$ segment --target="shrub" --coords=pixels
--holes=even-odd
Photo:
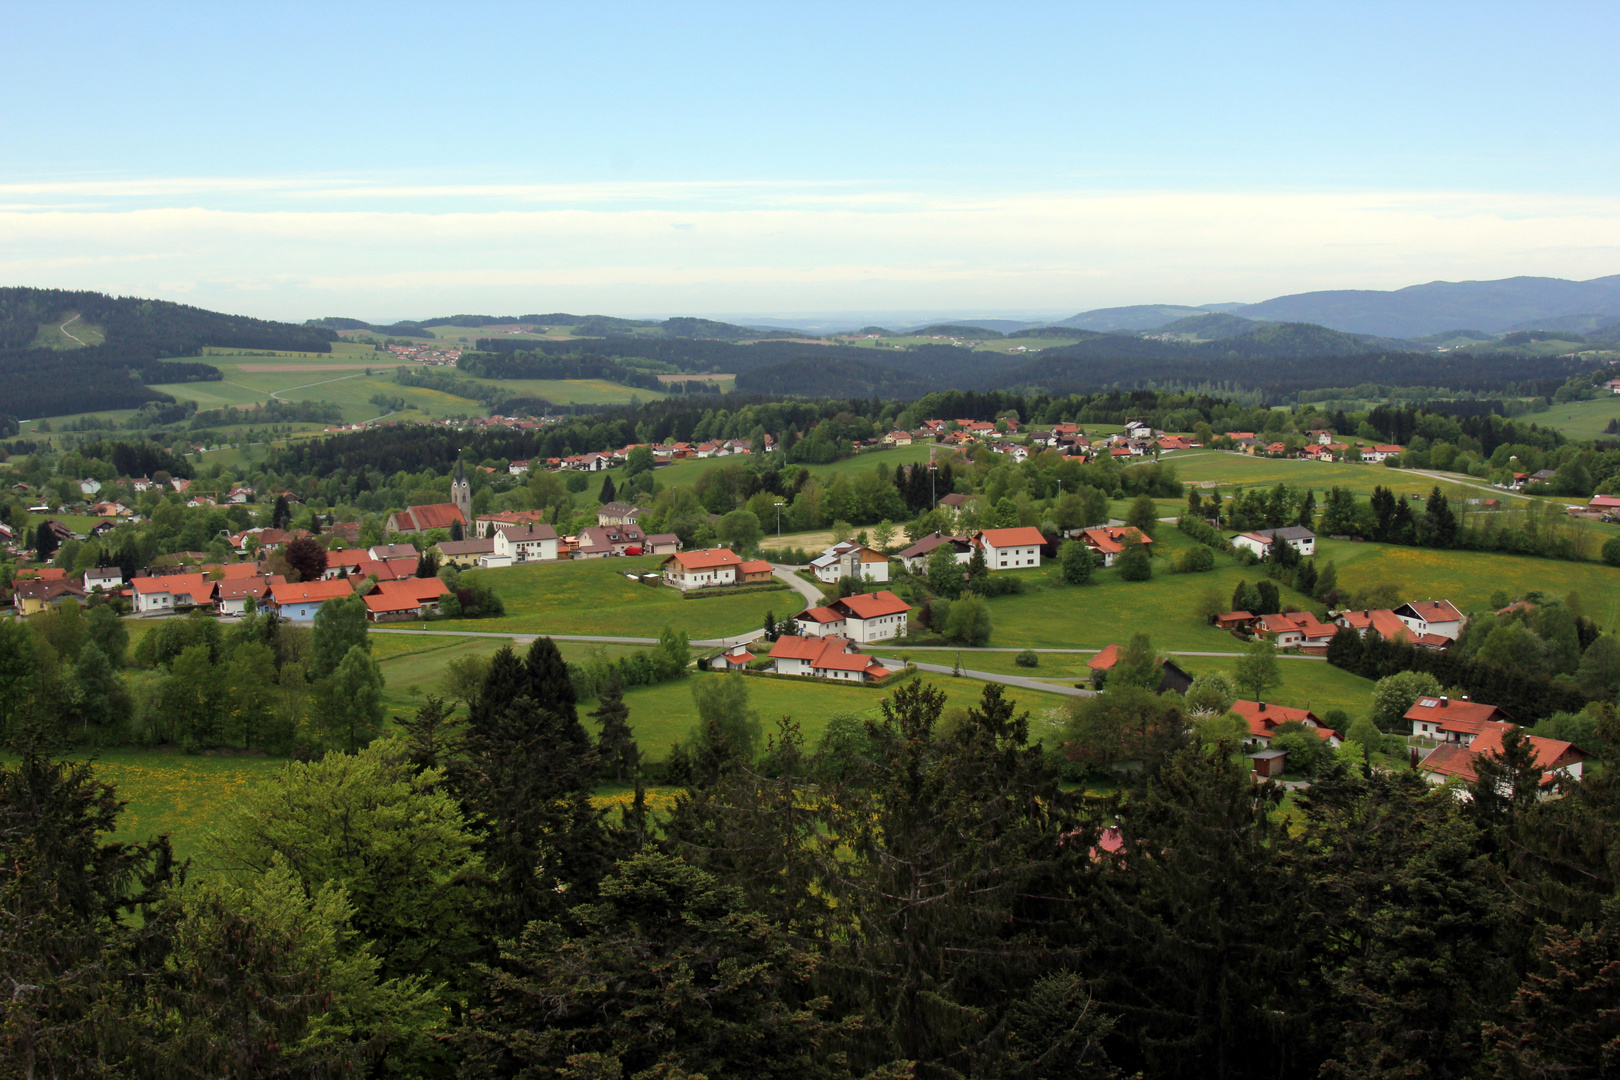
[[[1604,562],[1611,566],[1620,567],[1620,536],[1610,538],[1605,542],[1601,550],[1601,554]]]
[[[1210,548],[1203,546],[1198,546],[1184,551],[1179,558],[1176,567],[1177,572],[1184,573],[1211,571],[1215,568],[1214,552]]]
[[[990,639],[992,630],[989,610],[983,599],[976,595],[970,594],[951,605],[948,619],[945,626],[945,636],[953,642],[971,646],[984,646]]]
[[[1015,656],[1015,664],[1020,667],[1031,668],[1039,667],[1039,655],[1033,650],[1027,648]]]
[[[1076,540],[1068,540],[1063,543],[1059,554],[1062,580],[1066,583],[1073,585],[1083,585],[1091,580],[1096,566],[1095,557],[1085,544]]]
[[[1152,573],[1151,556],[1146,546],[1134,538],[1127,540],[1121,553],[1117,556],[1116,563],[1122,579],[1128,581],[1139,581],[1151,579]]]

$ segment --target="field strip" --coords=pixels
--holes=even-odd
[[[269,393],[270,397],[282,400],[279,395],[293,390],[311,387],[363,376],[349,375],[280,389]]]
[[[246,373],[318,372],[359,370],[398,366],[374,362],[367,363],[337,363],[315,364],[281,363],[244,363],[231,365]]]

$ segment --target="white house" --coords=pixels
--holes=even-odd
[[[1001,569],[1037,567],[1041,565],[1041,548],[1046,541],[1040,531],[1033,527],[987,529],[976,533],[972,539],[973,544],[983,547],[987,565],[992,569]]]
[[[88,592],[99,588],[103,591],[111,591],[119,588],[124,584],[120,567],[99,567],[84,572],[84,587]]]
[[[820,606],[807,609],[795,616],[794,622],[799,637],[816,638],[846,635],[847,628],[844,613],[829,606]]]
[[[950,548],[957,563],[964,565],[970,561],[972,546],[966,537],[949,536],[936,531],[899,552],[896,556],[911,573],[923,573],[936,548],[944,545]]]
[[[140,614],[165,613],[178,607],[203,605],[212,603],[215,583],[203,574],[176,574],[156,577],[136,578],[131,582],[135,599],[135,613]]]
[[[1429,634],[1455,641],[1459,638],[1467,618],[1447,600],[1407,602],[1394,610],[1395,616],[1413,632],[1414,636]]]
[[[480,559],[481,565],[488,567],[498,567],[537,561],[553,561],[557,559],[559,538],[553,526],[543,525],[508,526],[495,530],[492,537],[493,551]]]
[[[871,548],[846,541],[826,549],[823,554],[811,562],[812,571],[819,581],[831,584],[845,577],[871,582],[886,582],[890,580],[888,556]]]
[[[855,594],[835,601],[830,607],[844,616],[847,636],[853,641],[868,643],[904,636],[907,632],[909,605],[892,592],[886,590],[870,594]]]
[[[862,655],[843,637],[808,638],[785,635],[774,642],[770,655],[777,673],[860,683],[879,680],[893,673],[873,658]]]
[[[1314,555],[1316,536],[1310,529],[1299,526],[1257,530],[1237,535],[1230,540],[1234,547],[1245,549],[1263,559],[1270,556],[1272,543],[1277,540],[1285,542],[1302,556]]]
[[[262,576],[220,580],[217,584],[216,594],[220,614],[238,616],[245,615],[247,601],[251,597],[257,605],[269,595],[271,578]]]
[[[732,550],[720,548],[675,553],[660,564],[664,583],[684,591],[711,587],[735,585],[739,582],[738,571],[742,561]]]
[[[1389,444],[1361,448],[1361,457],[1364,462],[1381,462],[1392,456],[1398,455],[1403,452],[1403,447]]]
[[[530,460],[515,460],[509,462],[508,470],[510,475],[519,475],[528,472],[531,466]]]

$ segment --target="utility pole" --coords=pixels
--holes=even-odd
[[[776,509],[777,522],[778,528],[778,547],[777,552],[779,558],[781,551],[781,510],[785,503],[784,501],[775,501],[773,504]]]

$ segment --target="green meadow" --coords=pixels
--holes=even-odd
[[[496,590],[507,610],[504,617],[457,622],[455,628],[510,633],[657,637],[666,624],[687,632],[693,640],[743,634],[760,627],[767,610],[781,617],[802,609],[802,597],[787,589],[687,600],[671,587],[626,579],[626,574],[656,573],[663,557],[641,556],[606,559],[556,562],[470,571],[467,576]]]
[[[1425,496],[1437,485],[1450,498],[1492,497],[1479,487],[1490,487],[1485,481],[1459,475],[1456,481],[1439,480],[1374,463],[1324,463],[1298,459],[1254,457],[1233,452],[1212,450],[1192,450],[1169,453],[1160,460],[1176,467],[1178,478],[1185,482],[1196,483],[1212,481],[1224,488],[1235,486],[1269,488],[1279,483],[1316,490],[1321,505],[1321,493],[1336,486],[1348,489],[1363,497],[1368,497],[1376,486],[1385,486],[1399,493],[1419,493]]]
[[[1613,420],[1620,419],[1620,396],[1611,394],[1597,399],[1563,404],[1553,404],[1549,411],[1530,418],[1542,426],[1552,428],[1573,439],[1582,440],[1604,437],[1606,426]]]

